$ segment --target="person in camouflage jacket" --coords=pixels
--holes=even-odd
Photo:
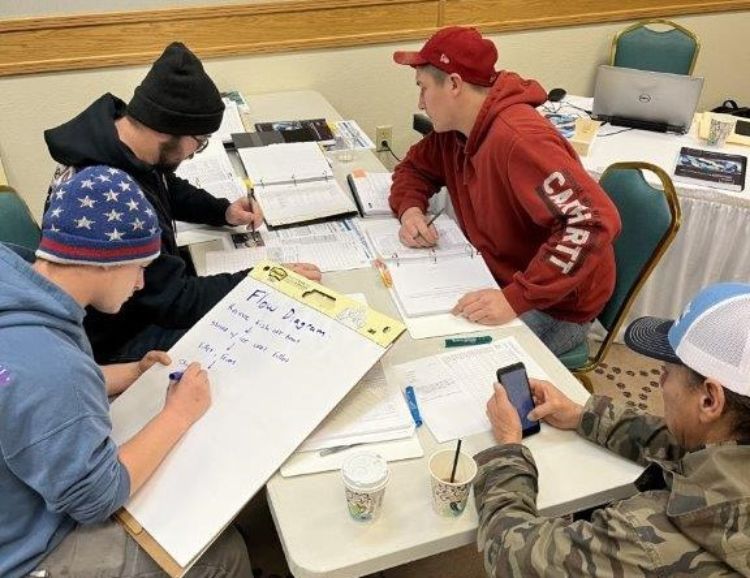
[[[651,318],[638,319],[629,327],[624,340],[631,349],[664,362],[662,384],[665,418],[640,413],[619,406],[607,397],[592,396],[583,408],[570,400],[548,382],[530,380],[536,407],[530,416],[562,429],[574,429],[587,439],[647,467],[636,482],[637,495],[595,510],[589,521],[539,517],[536,506],[538,473],[531,452],[521,444],[521,421],[500,385],[486,407],[498,445],[475,456],[480,469],[474,485],[479,521],[478,547],[484,554],[484,564],[488,577],[605,576],[609,577],[750,576],[750,285],[734,283],[713,285],[697,295],[676,322]]]

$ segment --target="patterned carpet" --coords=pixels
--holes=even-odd
[[[659,415],[663,415],[663,405],[660,391],[659,382],[662,370],[659,362],[634,353],[622,345],[614,344],[608,353],[603,364],[591,374],[592,381],[595,393],[609,396],[638,410]]]

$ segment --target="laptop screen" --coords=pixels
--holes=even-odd
[[[640,128],[656,130],[667,130],[684,133],[689,130],[697,107],[704,81],[702,77],[655,72],[607,65],[602,65],[598,67],[593,104],[593,116],[597,119]]]

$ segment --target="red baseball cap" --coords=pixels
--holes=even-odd
[[[394,53],[393,58],[396,63],[415,67],[429,64],[449,74],[454,73],[459,74],[464,81],[481,86],[491,86],[497,77],[494,67],[498,57],[498,52],[493,42],[482,37],[477,29],[468,27],[452,26],[440,30],[433,35],[418,52],[408,51],[398,51]]]

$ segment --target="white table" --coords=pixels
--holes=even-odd
[[[633,307],[628,321],[644,315],[677,318],[690,298],[706,285],[720,281],[749,281],[750,274],[750,183],[746,183],[746,190],[738,193],[731,191],[674,181],[682,211],[682,225],[672,245],[650,277]],[[588,156],[580,158],[591,175],[598,178],[607,166],[615,162],[628,161],[642,161],[656,164],[672,176],[679,149],[684,146],[709,149],[703,140],[697,137],[697,128],[695,124],[687,135],[666,134],[641,130],[631,130],[608,136],[598,136]],[[728,153],[748,156],[750,148],[737,145],[728,145],[721,150]],[[590,110],[592,100],[572,97],[573,102]],[[614,132],[623,128],[607,126],[601,133]]]
[[[390,463],[391,475],[381,518],[369,526],[351,520],[346,510],[342,482],[338,471],[291,478],[275,475],[267,485],[268,499],[290,569],[297,578],[324,576],[330,578],[362,576],[475,542],[478,521],[472,498],[464,514],[456,519],[442,519],[431,510],[427,458],[439,447],[426,426],[419,429],[419,438],[425,453],[424,458]],[[542,433],[527,440],[540,472],[539,506],[544,516],[565,514],[631,495],[634,491],[632,483],[642,469],[571,433],[542,425]],[[514,336],[545,370],[559,387],[575,400],[582,402],[589,396],[585,390],[528,328],[524,326],[482,332],[497,337]],[[397,315],[388,293],[373,270],[359,270],[353,272],[329,274],[323,279],[326,284],[342,292],[364,292],[371,306],[384,313]],[[388,376],[392,365],[443,351],[444,339],[412,340],[406,333],[385,356],[383,362]],[[495,444],[489,432],[464,439],[464,450],[472,454]]]
[[[288,478],[276,474],[267,484],[268,500],[290,569],[297,578],[320,576],[332,578],[364,575],[468,544],[476,540],[477,516],[472,500],[466,512],[457,519],[442,519],[431,511],[427,458],[438,446],[426,426],[419,429],[419,439],[425,451],[424,458],[390,463],[391,476],[381,517],[372,525],[360,525],[349,518],[339,471]],[[564,514],[630,495],[635,491],[632,482],[642,469],[586,441],[571,432],[563,432],[543,425],[542,432],[528,441],[540,471],[539,507],[547,515]],[[253,122],[300,118],[326,117],[333,120],[341,118],[318,93],[304,92],[249,96]],[[496,337],[514,336],[534,357],[562,390],[575,400],[584,401],[589,394],[530,331],[523,326],[481,332]],[[324,274],[323,283],[344,293],[364,292],[371,307],[395,317],[397,313],[388,292],[382,285],[374,269]],[[392,375],[391,365],[442,352],[443,338],[415,341],[405,334],[384,357],[385,374]],[[374,170],[384,170],[371,151],[357,151],[353,163],[334,163],[334,172],[344,187],[346,174],[356,167]],[[494,445],[489,432],[463,440],[465,451],[473,453]],[[196,268],[202,270],[204,252],[216,246],[214,242],[190,246]]]

